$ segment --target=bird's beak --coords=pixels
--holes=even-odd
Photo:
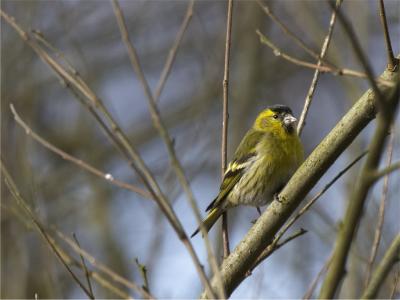
[[[297,119],[291,115],[289,114],[288,114],[284,117],[283,122],[285,127],[288,132],[292,132],[294,128],[297,121]]]

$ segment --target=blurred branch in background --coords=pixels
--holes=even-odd
[[[103,172],[85,162],[84,161],[72,156],[60,149],[50,143],[41,137],[34,131],[23,121],[14,108],[13,104],[11,104],[10,108],[14,116],[16,122],[24,129],[26,134],[30,136],[44,147],[48,149],[58,155],[63,159],[69,161],[74,164],[83,169],[103,179],[108,182],[117,186],[131,191],[139,194],[145,198],[150,199],[151,195],[146,191],[140,188],[124,182],[114,178],[111,174]]]
[[[381,261],[378,265],[371,277],[371,279],[361,297],[363,299],[375,299],[382,284],[384,280],[390,271],[396,263],[399,263],[400,259],[400,235],[399,233],[392,242],[386,252]]]
[[[71,269],[70,264],[82,266],[66,254],[66,253],[55,241],[49,234],[46,228],[39,220],[23,198],[9,173],[4,165],[3,160],[1,160],[1,171],[5,178],[5,182],[16,202],[29,217],[31,221],[35,226],[35,227],[45,240],[51,250],[57,257],[80,287],[88,296],[89,298],[94,299],[93,293],[90,292],[82,283]],[[96,260],[80,248],[76,243],[76,247],[79,249],[78,253],[83,256],[87,257],[91,264],[96,266],[109,275],[115,280],[116,279],[122,283],[125,283],[128,287],[142,294],[145,298],[154,299],[149,293],[128,280],[124,279],[109,269],[104,267],[101,263],[96,262]],[[112,285],[105,279],[99,275],[98,277],[93,277],[96,281],[99,277],[102,283],[106,283],[106,286],[111,288],[118,296],[124,295],[124,298],[131,298],[124,292],[120,291],[117,287]],[[94,276],[95,272],[91,272],[91,275]],[[86,269],[83,265],[82,270]]]
[[[385,210],[387,198],[389,178],[389,175],[385,175],[384,180],[380,202],[377,224],[372,246],[368,262],[367,267],[365,278],[365,285],[366,287],[370,279],[371,270],[375,260],[377,252],[380,242],[382,233],[382,229],[384,221]],[[392,131],[389,140],[387,151],[386,165],[389,167],[391,165],[393,150],[394,137],[393,126],[392,127]]]
[[[303,109],[300,116],[297,128],[297,132],[299,136],[300,136],[304,126],[308,111],[311,105],[312,100],[315,90],[319,78],[320,70],[316,69],[308,92],[306,96]],[[332,13],[330,20],[329,27],[327,35],[324,40],[320,53],[317,64],[317,66],[321,66],[324,58],[326,54],[331,40],[336,19],[336,12],[340,7],[342,0],[336,0],[336,6]]]
[[[168,152],[168,155],[171,162],[171,165],[185,193],[202,232],[207,250],[210,265],[215,275],[219,274],[218,265],[209,241],[207,231],[202,224],[201,216],[189,183],[185,174],[181,163],[177,157],[172,140],[161,118],[160,112],[157,107],[156,101],[152,94],[150,87],[144,73],[138,56],[135,48],[130,38],[122,11],[117,0],[113,0],[112,2],[122,39],[126,46],[131,64],[142,85],[146,97],[148,101],[150,113],[154,126],[163,140]],[[208,280],[196,256],[195,258],[195,262],[202,281],[203,283],[209,290],[210,295],[214,295],[210,288]],[[195,253],[190,241],[186,235],[185,243],[194,257]],[[220,298],[225,298],[222,287],[218,290]],[[193,9],[194,1],[191,1],[188,8],[189,14]],[[170,73],[166,71],[165,80],[167,79],[167,74]],[[168,68],[168,60],[166,65]]]
[[[344,224],[338,234],[334,249],[332,261],[324,281],[319,298],[333,298],[345,273],[345,265],[352,242],[357,232],[357,228],[360,221],[368,193],[377,179],[370,176],[370,174],[375,172],[379,166],[380,159],[384,148],[387,132],[389,132],[392,120],[394,120],[399,100],[399,85],[398,74],[394,73],[397,85],[388,95],[383,95],[376,84],[371,68],[363,52],[356,36],[349,22],[342,13],[338,10],[338,18],[344,27],[348,37],[352,44],[355,54],[363,66],[366,72],[377,102],[376,101],[377,108],[381,111],[378,115],[377,126],[370,143],[368,156],[364,166],[357,180],[356,186],[351,195],[343,221]],[[388,73],[393,71],[387,69]]]
[[[71,74],[55,61],[36,43],[32,39],[29,34],[22,30],[14,20],[1,10],[1,15],[19,34],[24,41],[29,44],[36,53],[67,82],[75,87],[85,95],[91,104],[96,106],[90,112],[95,113],[95,108],[100,108],[105,115],[107,119],[111,124],[112,131],[108,130],[107,127],[103,127],[110,138],[127,158],[130,164],[136,171],[159,206],[176,232],[179,238],[186,247],[191,256],[202,281],[211,297],[213,294],[206,276],[192,245],[185,232],[180,222],[168,201],[151,173],[135,148],[131,145],[126,136],[111,115],[102,102],[80,77],[76,78],[76,74]],[[98,123],[103,126],[103,121]],[[97,116],[96,120],[101,120]]]
[[[90,299],[94,299],[93,294],[85,286],[79,279],[75,273],[71,269],[68,263],[64,258],[62,254],[58,249],[53,243],[47,232],[39,221],[35,216],[32,211],[29,207],[26,202],[21,196],[14,182],[4,164],[1,158],[1,172],[5,178],[5,182],[9,190],[17,203],[25,212],[30,218],[33,223],[51,250],[61,262],[73,279],[85,293]]]
[[[327,65],[320,65],[301,60],[289,55],[283,51],[274,44],[263,34],[257,29],[256,32],[259,36],[261,43],[266,45],[273,50],[274,55],[282,58],[296,65],[312,69],[317,70],[324,73],[329,73],[340,76],[344,75],[356,77],[369,79],[368,74],[353,70],[345,68],[333,68]],[[391,86],[392,84],[384,79],[378,77],[377,82],[387,86]],[[323,60],[320,58],[321,62]]]

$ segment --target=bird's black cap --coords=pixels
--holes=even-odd
[[[279,113],[277,114],[285,113],[292,114],[292,110],[287,106],[279,104],[276,105],[275,105],[268,107],[268,108],[274,112]]]

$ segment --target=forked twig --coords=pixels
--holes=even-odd
[[[193,9],[195,1],[191,0],[188,5],[186,13],[184,19],[178,32],[174,42],[170,50],[163,69],[155,91],[154,96],[155,101],[158,102],[161,94],[171,70],[175,60],[179,46],[180,46],[182,39],[187,29],[193,14]]]
[[[300,209],[298,213],[289,220],[279,232],[274,239],[272,243],[272,245],[277,243],[288,229],[306,212],[307,212],[314,203],[343,175],[352,167],[362,158],[369,152],[365,151],[361,154],[342,170],[330,181],[325,185],[323,189],[322,189],[310,200]]]
[[[141,294],[144,298],[155,299],[150,293],[139,286],[133,282],[128,280],[121,276],[111,269],[99,261],[85,250],[77,245],[74,240],[69,237],[54,227],[51,227],[52,231],[54,231],[56,235],[68,244],[71,248],[73,250],[78,254],[82,256],[92,265],[97,269],[106,274],[114,281]]]
[[[256,32],[259,36],[261,43],[264,44],[273,50],[274,55],[278,56],[296,65],[316,70],[318,70],[322,73],[330,73],[334,75],[344,75],[351,76],[359,78],[368,78],[368,76],[364,73],[357,71],[345,68],[338,68],[324,64],[319,66],[316,64],[296,58],[284,52],[273,43],[263,34],[257,28]],[[376,81],[383,85],[392,87],[393,85],[392,83],[385,80],[381,78],[377,78]]]
[[[310,108],[313,97],[315,90],[319,78],[320,70],[316,69],[308,92],[306,96],[304,106],[298,123],[297,130],[298,135],[300,136],[303,128],[305,124],[305,120],[307,116],[309,108]],[[323,43],[318,59],[317,66],[321,66],[324,58],[326,54],[332,37],[333,29],[335,24],[336,18],[336,10],[338,10],[343,0],[337,0],[336,5],[336,9],[332,13],[330,20],[328,32]]]
[[[272,243],[268,246],[265,249],[259,256],[250,269],[247,275],[250,275],[253,270],[262,262],[266,259],[273,253],[280,248],[285,245],[289,242],[307,233],[307,230],[301,228],[288,237],[283,241],[281,243],[273,244]]]
[[[90,279],[90,273],[88,270],[84,257],[81,254],[80,256],[81,260],[87,282],[88,286],[88,289],[91,295],[91,299],[95,299],[94,293],[93,292],[92,285]],[[72,233],[73,237],[78,247],[80,248],[80,244],[75,233]]]
[[[292,39],[299,46],[312,57],[317,60],[321,60],[322,56],[318,55],[316,52],[306,45],[306,43],[302,40],[287,27],[272,11],[268,5],[262,3],[261,0],[257,0],[258,5],[259,5],[268,17],[279,26],[284,33]]]

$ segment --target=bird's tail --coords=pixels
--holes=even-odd
[[[206,217],[202,222],[203,226],[207,229],[207,233],[210,229],[215,223],[222,214],[223,212],[222,208],[216,207],[212,209],[211,210],[207,215]],[[196,235],[200,230],[200,227],[195,230],[195,232],[190,236],[192,237]]]

